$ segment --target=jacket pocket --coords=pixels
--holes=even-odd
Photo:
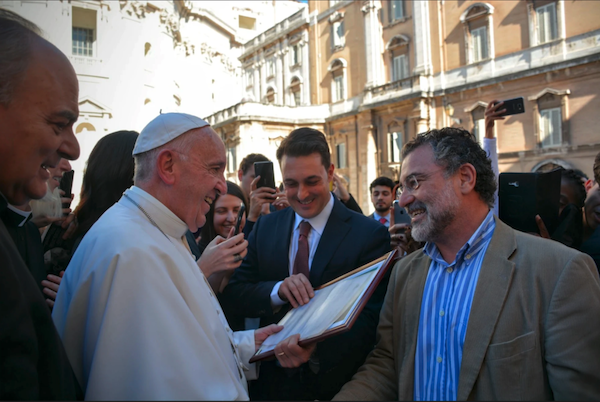
[[[497,360],[512,357],[526,352],[535,348],[536,342],[536,335],[534,331],[532,331],[506,342],[490,344],[488,348],[487,357],[490,360]]]

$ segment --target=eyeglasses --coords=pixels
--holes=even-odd
[[[422,174],[420,179],[417,179],[417,175],[413,174],[408,176],[405,181],[403,185],[401,182],[398,186],[398,194],[400,195],[404,192],[412,192],[416,190],[420,187],[421,183],[429,178],[434,174],[444,169],[439,169],[428,174]]]

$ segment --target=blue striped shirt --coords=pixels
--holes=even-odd
[[[482,223],[465,245],[458,252],[455,260],[451,264],[446,263],[436,245],[428,242],[423,250],[432,260],[424,288],[420,316],[415,361],[414,400],[445,401],[456,400],[463,348],[471,306],[482,262],[496,226],[491,210]]]

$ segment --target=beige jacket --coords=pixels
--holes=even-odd
[[[516,231],[496,219],[496,228],[482,265],[468,323],[457,396],[457,400],[540,400],[563,399],[579,400],[600,399],[600,281],[593,260],[588,256],[558,243]],[[394,268],[378,326],[378,344],[357,374],[336,396],[334,400],[413,400],[414,363],[422,295],[431,260],[420,250],[398,262]]]

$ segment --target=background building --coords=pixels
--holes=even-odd
[[[381,174],[398,179],[401,146],[420,132],[446,126],[464,127],[481,139],[484,128],[484,110],[488,101],[524,97],[526,113],[508,117],[496,124],[501,171],[533,171],[560,166],[580,169],[591,177],[594,156],[600,151],[600,135],[597,131],[600,81],[600,1],[537,0],[476,2],[464,0],[316,1],[308,0],[308,15],[302,18],[302,29],[308,33],[308,70],[297,69],[302,86],[299,108],[295,106],[291,72],[277,55],[293,42],[293,33],[277,27],[270,28],[271,36],[262,35],[245,45],[247,50],[241,58],[246,71],[254,71],[253,81],[246,81],[246,98],[263,104],[242,103],[228,113],[227,119],[221,111],[210,117],[226,136],[231,132],[239,145],[245,145],[245,131],[232,126],[235,121],[255,128],[249,139],[270,150],[293,124],[274,125],[283,119],[323,127],[328,137],[337,171],[349,180],[351,191],[364,211],[372,211],[368,188],[371,181]],[[271,53],[275,55],[275,74],[270,74],[269,66]],[[260,136],[271,140],[269,149]],[[311,107],[321,113],[304,112]],[[270,50],[274,41],[280,47]],[[299,116],[314,116],[305,121]]]
[[[166,112],[178,111],[198,115],[207,115],[237,102],[243,95],[239,57],[244,49],[243,44],[264,30],[306,6],[296,1],[137,1],[75,0],[9,1],[1,0],[0,6],[13,11],[36,23],[43,31],[46,38],[69,56],[78,76],[80,89],[80,117],[74,127],[82,150],[80,158],[71,164],[75,170],[74,189],[76,206],[85,164],[93,147],[101,136],[119,130],[140,130],[161,111]]]

